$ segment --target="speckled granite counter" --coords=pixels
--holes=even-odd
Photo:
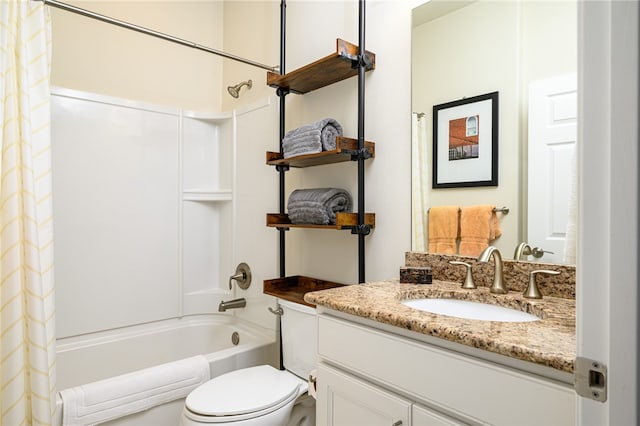
[[[470,290],[461,289],[458,283],[435,280],[432,285],[401,284],[396,280],[354,285],[308,293],[303,297],[307,302],[371,320],[473,347],[546,366],[569,373],[573,372],[576,354],[575,327],[575,299],[545,297],[541,300],[525,299],[519,291],[501,295],[491,294],[485,286]],[[434,314],[413,309],[398,302],[404,299],[415,299],[424,297],[454,297],[459,299],[491,303],[518,309],[541,317],[540,321],[515,323],[469,320]]]
[[[552,264],[529,261],[517,261],[509,259],[503,259],[503,274],[510,290],[523,292],[528,284],[529,273],[534,270],[547,269],[558,271],[560,275],[546,275],[538,276],[537,281],[539,290],[546,296],[575,299],[575,266],[570,265]],[[473,257],[454,255],[437,254],[421,252],[406,252],[405,257],[406,267],[429,266],[433,273],[433,278],[453,282],[463,282],[467,270],[458,266],[452,266],[449,262],[453,260],[466,262],[472,265],[473,274],[476,285],[490,287],[493,276],[494,265],[493,262],[481,264]]]

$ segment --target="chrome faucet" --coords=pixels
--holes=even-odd
[[[515,252],[514,253],[514,260],[518,261],[522,259],[522,255],[527,256],[532,254],[532,249],[530,245],[524,242],[521,242],[516,248]]]
[[[477,258],[478,263],[487,263],[492,255],[494,259],[494,274],[492,286],[490,288],[490,293],[503,294],[508,292],[504,284],[503,273],[503,268],[502,257],[498,249],[492,246],[487,246]]]
[[[228,301],[221,301],[219,305],[218,310],[220,312],[224,312],[229,309],[233,309],[245,307],[246,306],[246,302],[245,298],[238,298],[240,299],[236,299]]]

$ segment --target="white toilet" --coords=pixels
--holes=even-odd
[[[233,424],[233,426],[262,425],[315,426],[315,400],[307,394],[309,373],[315,368],[317,353],[317,345],[316,338],[317,330],[315,309],[307,306],[282,300],[278,300],[283,312],[281,319],[283,362],[286,370],[279,370],[269,365],[264,365],[237,370],[214,378],[195,389],[187,396],[181,420],[182,426],[191,426],[209,424]]]

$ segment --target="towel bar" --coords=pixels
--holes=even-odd
[[[499,212],[504,214],[508,214],[510,210],[508,207],[502,207],[500,208],[493,208],[494,213],[495,212]],[[430,211],[430,208],[427,210]],[[458,210],[461,211],[461,209]]]

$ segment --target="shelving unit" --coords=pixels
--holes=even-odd
[[[285,72],[285,20],[286,6],[284,0],[281,4],[281,37],[280,74],[267,72],[267,85],[276,88],[280,101],[280,128],[279,141],[283,140],[285,133],[285,98],[289,93],[302,94],[327,86],[352,77],[358,76],[358,134],[356,139],[345,137],[337,137],[335,150],[287,158],[284,158],[281,142],[279,152],[266,152],[266,163],[276,168],[280,175],[279,213],[267,213],[266,226],[276,228],[280,233],[280,278],[272,280],[265,280],[263,289],[264,293],[303,303],[302,297],[306,291],[318,290],[343,285],[302,276],[286,277],[285,270],[285,232],[292,228],[301,228],[343,230],[349,230],[358,236],[358,257],[359,283],[365,282],[365,271],[364,238],[375,226],[375,213],[365,213],[364,184],[364,162],[375,156],[375,144],[364,139],[364,80],[365,72],[375,69],[375,54],[366,50],[364,40],[365,0],[359,0],[359,39],[358,46],[341,39],[336,40],[336,51],[316,61],[288,73]],[[285,174],[291,167],[298,168],[313,167],[348,161],[356,162],[358,166],[358,186],[357,201],[358,211],[354,213],[336,213],[336,225],[292,224],[285,211]]]

